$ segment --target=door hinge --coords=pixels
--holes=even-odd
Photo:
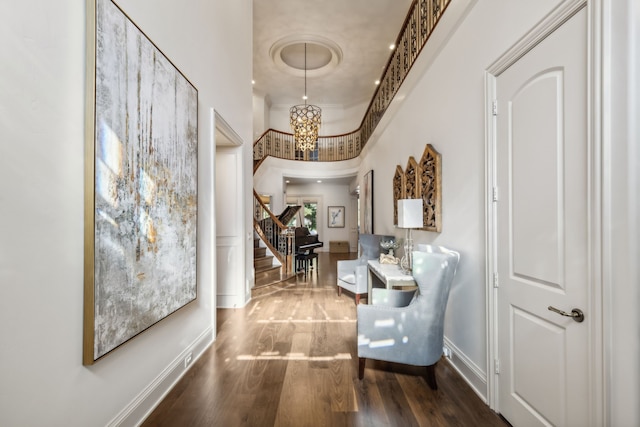
[[[494,370],[495,374],[500,374],[500,361],[499,359],[495,359],[494,362]]]
[[[497,202],[499,200],[498,193],[498,188],[494,186],[493,189],[492,194],[492,198],[493,202]]]
[[[495,272],[493,276],[493,286],[494,288],[498,288],[499,286],[499,276],[497,272]]]
[[[493,100],[492,105],[492,114],[493,116],[497,116],[498,114],[498,102],[497,100]]]

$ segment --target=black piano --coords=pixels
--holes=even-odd
[[[304,270],[305,276],[309,269],[313,267],[313,261],[317,259],[317,255],[314,251],[316,248],[323,247],[323,242],[318,240],[318,234],[310,234],[308,228],[304,227],[295,227],[295,248],[296,270],[300,271]]]

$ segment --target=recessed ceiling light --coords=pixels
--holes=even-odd
[[[379,85],[380,84],[380,80],[376,80],[375,83],[375,85]]]
[[[317,180],[317,183],[322,183],[322,180]]]
[[[256,84],[255,83],[255,80],[252,80],[252,85]]]
[[[395,44],[391,44],[389,47],[390,51],[391,50],[395,49]]]
[[[285,183],[289,184],[290,182],[290,180],[286,180]]]

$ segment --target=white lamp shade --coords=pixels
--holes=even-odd
[[[422,199],[400,199],[398,202],[398,228],[423,228],[423,203]]]

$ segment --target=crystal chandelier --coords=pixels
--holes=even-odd
[[[305,100],[305,104],[296,105],[290,108],[290,124],[293,131],[296,144],[296,150],[303,151],[307,150],[311,151],[315,150],[318,137],[318,133],[321,122],[321,109],[317,106],[307,104],[307,92],[306,71],[307,71],[306,50],[307,45],[305,42],[304,49],[304,81],[305,83],[303,100]]]

